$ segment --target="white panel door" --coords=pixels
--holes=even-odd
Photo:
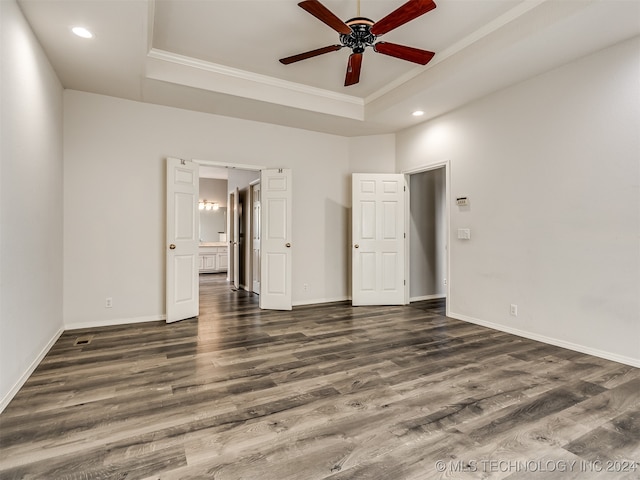
[[[199,309],[199,256],[198,247],[199,217],[197,211],[199,184],[198,164],[184,160],[167,158],[167,176],[166,267],[166,319],[167,323],[197,316]]]
[[[405,176],[401,174],[352,174],[352,302],[353,306],[364,305],[405,305]]]
[[[292,174],[290,169],[266,169],[261,171],[261,237],[260,241],[261,255],[260,307],[264,309],[287,310],[292,310],[292,299],[291,265],[292,253],[291,242]]]

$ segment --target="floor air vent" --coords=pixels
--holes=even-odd
[[[79,346],[86,345],[90,344],[93,338],[93,335],[89,335],[87,336],[83,336],[77,337],[74,343],[74,346]]]

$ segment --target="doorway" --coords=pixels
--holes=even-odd
[[[228,178],[228,185],[229,199],[233,198],[233,214],[229,214],[229,232],[234,234],[230,239],[230,259],[229,280],[236,288],[252,292],[252,271],[253,267],[252,246],[253,229],[255,224],[253,220],[253,212],[251,196],[251,186],[260,181],[261,171],[234,169],[229,169]]]
[[[260,244],[261,232],[261,200],[260,196],[261,186],[259,180],[251,184],[251,206],[252,204],[251,252],[252,266],[251,264],[252,291],[259,295],[261,282],[260,275],[260,270],[261,248]]]
[[[198,194],[199,186],[199,165],[228,168],[227,189],[232,189],[231,174],[249,177],[248,184],[260,182],[261,201],[260,216],[260,236],[260,266],[260,283],[259,308],[267,310],[292,310],[292,242],[292,230],[291,226],[293,193],[292,170],[288,168],[249,167],[204,161],[171,158],[167,158],[167,177],[166,186],[167,216],[166,221],[167,247],[166,261],[176,263],[172,250],[176,249],[176,243],[184,237],[190,241],[185,255],[180,252],[179,258],[186,267],[182,269],[191,273],[186,282],[180,281],[175,270],[167,268],[166,285],[174,291],[178,289],[183,293],[190,288],[188,300],[194,304],[192,316],[197,315],[199,302],[199,288],[197,288],[199,273],[198,262],[203,265],[200,249],[205,246],[199,241],[199,222],[197,214],[200,207]],[[234,202],[234,225],[240,227],[237,219],[239,190],[236,184]],[[187,183],[191,189],[180,196],[176,196],[175,181],[181,185]],[[173,297],[167,294],[166,299],[167,313],[174,307]],[[244,209],[248,216],[246,222],[250,233],[252,223],[250,219],[251,205],[246,202],[249,207]],[[171,216],[175,209],[179,205],[181,214],[177,219]],[[228,243],[223,248],[227,254],[215,251],[229,260]],[[247,265],[251,265],[251,252],[249,247],[246,257]],[[174,321],[190,317],[176,315]],[[180,236],[176,231],[175,226],[181,227]],[[244,278],[252,278],[251,271]],[[235,227],[235,236],[239,233]]]
[[[446,311],[449,306],[449,239],[448,170],[446,162],[433,167],[407,172],[409,187],[409,205],[407,223],[409,242],[409,256],[410,260],[407,264],[409,283],[409,302],[430,301],[446,301]]]
[[[260,180],[260,170],[248,169],[214,165],[208,162],[200,164],[200,200],[209,202],[216,201],[219,205],[217,210],[224,213],[224,222],[219,231],[219,237],[215,239],[216,244],[220,249],[224,248],[224,261],[218,264],[222,267],[215,270],[206,270],[200,274],[214,273],[225,276],[226,282],[217,282],[216,286],[225,284],[233,289],[241,289],[251,292],[251,270],[253,261],[251,249],[252,230],[254,225],[252,221],[251,194],[251,186]],[[212,229],[205,224],[210,220],[211,212],[206,210],[200,214],[201,230],[203,234]],[[208,237],[201,237],[201,242],[211,242],[215,240]],[[212,194],[212,186],[217,187]]]
[[[352,175],[352,305],[396,305],[414,302],[440,300],[442,304],[449,294],[448,282],[449,270],[449,206],[449,172],[448,162],[399,174],[364,173]]]
[[[250,244],[252,224],[252,210],[250,207],[250,192],[249,188],[238,189],[238,203],[237,224],[233,229],[237,228],[238,234],[238,263],[237,282],[240,288],[244,290],[251,291],[251,287],[250,283],[252,258],[251,253]]]

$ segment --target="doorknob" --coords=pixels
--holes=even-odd
[[[172,250],[176,248],[176,245],[174,244],[170,244],[169,248]]]
[[[290,249],[291,245],[290,243],[286,243],[285,245],[288,249],[289,247]]]
[[[359,248],[359,244],[355,244],[354,246],[355,248]]]

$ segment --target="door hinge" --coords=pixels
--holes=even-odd
[[[406,285],[406,280],[403,280],[403,285],[407,286]]]
[[[403,186],[403,191],[407,192],[406,191],[406,186]]]
[[[403,236],[406,240],[406,233],[404,233]]]

